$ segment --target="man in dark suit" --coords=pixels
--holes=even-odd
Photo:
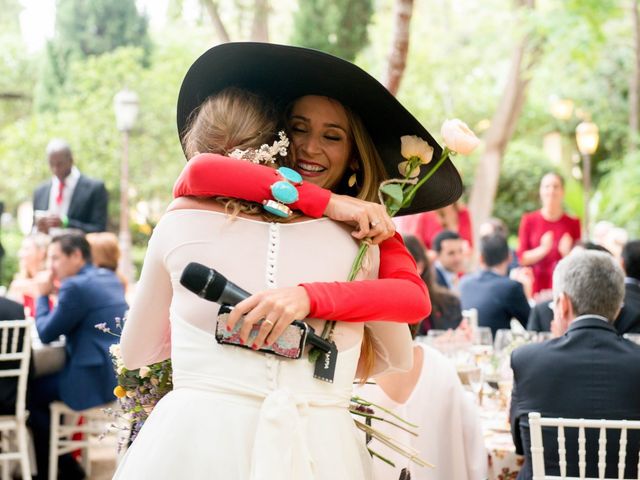
[[[436,277],[436,282],[443,287],[458,292],[458,276],[463,270],[463,264],[464,260],[463,253],[463,242],[458,233],[446,230],[442,230],[433,240],[433,247],[437,256],[434,265]]]
[[[15,414],[15,407],[17,388],[17,379],[15,378],[0,378],[0,415],[4,415]],[[25,318],[24,313],[24,309],[22,305],[6,298],[0,296],[0,321],[5,320],[20,320]],[[8,369],[17,368],[18,364],[13,362],[4,362],[0,363],[0,369]],[[4,340],[0,335],[0,341]],[[19,342],[23,341],[19,338]]]
[[[94,267],[91,263],[90,247],[83,234],[73,233],[54,237],[48,249],[51,271],[39,272],[36,278],[40,294],[36,309],[36,326],[41,342],[46,343],[54,341],[61,335],[66,335],[66,364],[61,372],[36,379],[31,386],[29,398],[30,422],[34,436],[39,477],[46,480],[48,471],[49,405],[52,401],[60,399],[72,409],[81,410],[105,404],[114,400],[113,391],[116,385],[116,378],[109,352],[110,346],[117,342],[117,338],[96,329],[94,325],[104,323],[114,332],[116,327],[114,319],[123,317],[127,308],[123,285],[113,271]],[[48,297],[52,292],[54,277],[61,281],[56,308],[50,309]],[[61,469],[78,469],[71,457],[61,457]],[[63,478],[74,478],[75,474],[71,473]]]
[[[623,268],[625,272],[625,292],[623,308],[619,316],[614,325],[620,334],[627,333],[640,333],[640,240],[635,240],[627,243],[623,248],[621,258]]]
[[[38,230],[48,234],[50,228],[69,228],[78,229],[87,233],[106,231],[108,195],[103,182],[84,176],[73,165],[73,158],[71,150],[68,144],[62,140],[54,139],[47,145],[47,158],[53,177],[36,188],[33,197],[34,220]]]
[[[506,276],[510,260],[510,253],[506,239],[501,234],[493,234],[482,238],[480,242],[481,268],[478,272],[464,276],[460,284],[460,296],[463,309],[477,308],[478,314],[478,325],[490,327],[494,336],[497,330],[503,328],[509,328],[511,318],[516,318],[525,326],[530,312],[530,307],[524,292],[522,284]]]
[[[570,254],[559,262],[553,274],[554,320],[564,335],[546,342],[526,345],[514,350],[511,357],[514,381],[511,403],[511,428],[516,452],[526,456],[524,465],[518,476],[518,480],[527,480],[532,478],[528,413],[534,411],[545,417],[640,420],[640,346],[621,338],[611,324],[620,309],[624,293],[624,274],[613,258],[605,253],[593,251],[578,251]],[[557,430],[544,428],[543,433],[546,475],[559,475],[558,458]],[[597,477],[598,455],[598,431],[587,430],[586,440],[587,462],[586,475],[591,478]],[[618,446],[619,432],[607,436],[606,478],[617,478]],[[577,477],[577,433],[575,429],[566,429],[567,475]],[[635,478],[637,470],[639,439],[637,434],[629,432],[625,474],[625,478]]]

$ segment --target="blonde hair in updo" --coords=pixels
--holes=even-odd
[[[257,148],[266,143],[271,143],[276,136],[277,126],[277,117],[275,109],[272,104],[265,99],[253,93],[234,87],[228,87],[215,94],[210,96],[193,112],[183,139],[186,154],[188,159],[200,153],[215,153],[228,156],[235,149],[245,150],[251,148]]]
[[[228,87],[208,97],[192,114],[183,138],[183,145],[187,158],[190,159],[201,153],[214,153],[227,156],[235,150],[257,149],[264,144],[271,144],[277,136],[277,114],[274,106],[266,99],[258,95],[236,87]],[[228,214],[233,218],[240,212],[252,215],[261,215],[269,221],[284,221],[279,217],[265,213],[261,204],[224,197],[215,198],[224,205]]]

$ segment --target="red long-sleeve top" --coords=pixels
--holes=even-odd
[[[359,322],[368,321],[393,321],[405,323],[416,323],[429,315],[431,310],[429,295],[424,283],[418,275],[415,262],[405,247],[400,235],[396,234],[379,245],[380,253],[379,279],[353,282],[318,282],[302,284],[310,299],[310,317],[330,320]],[[201,154],[189,160],[176,182],[173,191],[174,197],[187,196],[222,196],[257,202],[272,198],[270,186],[281,178],[277,171],[269,167],[241,161],[215,154]],[[298,188],[299,200],[288,206],[316,219],[322,216],[331,196],[331,192],[308,182],[303,182]]]

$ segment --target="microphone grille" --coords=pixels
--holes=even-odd
[[[222,294],[227,281],[225,277],[214,270],[206,266],[196,262],[191,262],[184,269],[179,282],[187,289],[208,300],[217,302]],[[209,283],[210,275],[213,275],[213,279]],[[206,288],[206,291],[202,291]]]

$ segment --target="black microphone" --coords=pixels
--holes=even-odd
[[[238,303],[251,296],[251,294],[230,281],[216,270],[196,262],[191,262],[184,269],[180,279],[180,284],[203,299],[225,305],[235,306]],[[307,338],[309,343],[319,348],[325,352],[329,352],[332,347],[332,343],[316,334],[314,328],[301,322],[296,319],[292,324],[304,329],[308,331]]]
[[[251,294],[228,280],[221,274],[215,270],[199,263],[195,262],[191,262],[184,269],[179,282],[186,288],[200,297],[207,300],[219,303],[233,306],[249,297]]]

